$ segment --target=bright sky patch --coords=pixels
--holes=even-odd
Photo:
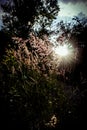
[[[87,16],[87,5],[82,2],[74,4],[70,3],[66,3],[68,4],[61,2],[59,2],[60,7],[60,11],[58,16],[63,17],[68,17],[79,16],[77,15],[81,12]]]

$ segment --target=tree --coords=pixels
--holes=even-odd
[[[2,5],[2,8],[5,13],[5,15],[3,15],[3,21],[4,25],[3,29],[4,29],[8,30],[11,34],[20,36],[25,37],[27,37],[27,35],[35,23],[35,22],[40,24],[37,24],[42,28],[46,29],[51,23],[53,19],[54,19],[56,15],[57,16],[59,9],[58,3],[57,0],[45,0],[47,1],[41,0],[12,0],[14,1],[7,0],[7,2],[6,3]]]

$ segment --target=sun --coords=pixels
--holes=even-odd
[[[53,52],[53,57],[55,61],[56,62],[61,63],[61,62],[65,64],[67,63],[71,64],[74,60],[75,61],[76,54],[75,51],[76,51],[72,45],[73,44],[68,43],[64,43],[66,44],[54,46],[52,50]]]
[[[55,54],[60,55],[58,56],[64,57],[68,55],[69,55],[69,50],[67,45],[65,44],[66,45],[62,45],[55,48]]]

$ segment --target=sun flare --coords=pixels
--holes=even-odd
[[[75,61],[76,53],[75,54],[76,51],[70,43],[64,43],[66,44],[55,46],[53,48],[53,55],[55,62],[62,63],[60,62],[67,63],[72,63],[72,61]]]
[[[62,56],[67,56],[69,53],[68,47],[65,43],[65,45],[56,47],[55,50],[55,54],[59,54],[57,55],[64,57]]]

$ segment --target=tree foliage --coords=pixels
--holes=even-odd
[[[3,17],[4,29],[6,29],[13,34],[24,37],[27,37],[28,34],[35,22],[40,24],[39,25],[39,27],[41,23],[41,29],[46,30],[46,27],[50,25],[48,24],[51,24],[52,20],[58,15],[59,8],[57,0],[45,0],[47,1],[41,0],[14,0],[12,1],[8,0],[3,6],[2,4],[2,8],[5,13],[5,15]]]

